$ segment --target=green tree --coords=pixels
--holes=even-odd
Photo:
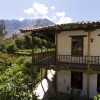
[[[14,44],[11,44],[7,46],[6,49],[7,53],[11,54],[15,53],[18,49],[17,48]]]
[[[0,74],[0,100],[30,100],[31,98],[31,95],[29,91],[30,91],[31,84],[31,80],[29,79],[31,79],[27,72],[28,69],[29,71],[29,69],[23,66],[20,66],[17,65],[13,66],[7,69],[6,70],[1,76]],[[38,100],[36,99],[31,99],[33,100]],[[34,94],[33,97],[35,96]]]
[[[23,65],[14,65],[11,67],[6,69],[4,73],[1,75],[0,76],[0,100],[37,100],[37,97],[34,95],[32,89],[33,91],[32,87],[33,81],[32,81],[33,79],[36,75],[37,71],[35,69],[34,71],[30,69],[32,68],[26,64],[25,66]]]
[[[14,33],[12,33],[12,37],[13,41],[15,39],[17,39],[17,35],[16,32]]]
[[[45,47],[46,47],[47,43],[48,42],[44,39],[42,39],[41,43],[42,41],[41,45]]]
[[[15,41],[16,46],[20,49],[23,49],[24,47],[24,39],[22,38],[17,38]]]
[[[31,47],[31,40],[29,36],[25,35],[24,42],[24,44],[26,49],[30,49]]]
[[[37,37],[33,37],[33,44],[36,48],[37,45],[38,48],[41,47],[41,42],[40,38]]]
[[[47,48],[53,48],[53,43],[49,41],[48,41],[46,45]]]
[[[5,29],[6,29],[5,21],[4,20],[0,20],[0,36],[5,35],[7,33]]]

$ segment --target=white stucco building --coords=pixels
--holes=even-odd
[[[89,92],[89,97],[92,98],[93,98],[93,96],[97,95],[100,90],[100,77],[99,72],[100,68],[100,39],[99,35],[100,33],[100,29],[98,29],[91,31],[89,34],[83,30],[71,31],[63,31],[59,33],[58,34],[57,39],[58,37],[57,55],[61,55],[58,57],[58,61],[61,62],[63,62],[72,63],[73,65],[68,64],[68,66],[63,64],[62,65],[61,67],[66,66],[66,68],[62,70],[58,71],[57,72],[57,83],[58,91],[66,93],[67,91],[67,87],[71,88],[70,89],[74,88],[78,89],[82,91],[82,96],[87,95],[88,90]],[[88,37],[90,33],[90,40],[88,41],[89,38]],[[88,71],[87,70],[89,70],[89,75],[88,73],[87,75]],[[88,67],[88,62],[89,64],[89,69]],[[81,64],[76,64],[76,63],[80,63]],[[88,60],[88,56],[89,54],[89,58]],[[87,61],[90,60],[90,62]],[[78,53],[81,52],[80,54]],[[73,50],[74,48],[74,52]],[[75,69],[74,67],[75,65]],[[71,68],[72,66],[72,70]],[[86,70],[84,70],[85,68]],[[69,69],[66,69],[67,68]],[[88,77],[90,78],[87,78]],[[87,82],[88,81],[90,82]]]
[[[59,92],[68,93],[67,89],[69,86],[69,93],[71,89],[77,89],[81,91],[81,95],[83,96],[85,95],[90,98],[92,98],[100,92],[100,22],[81,22],[79,23],[72,23],[59,25],[49,26],[41,28],[35,29],[21,29],[21,32],[31,32],[32,34],[41,33],[37,35],[40,36],[46,36],[50,38],[54,38],[53,36],[55,36],[55,43],[56,46],[55,51],[55,55],[50,55],[42,57],[42,59],[39,59],[33,62],[34,65],[38,65],[44,67],[42,68],[50,69],[54,69],[56,72],[56,80],[55,82],[56,86],[56,90]]]

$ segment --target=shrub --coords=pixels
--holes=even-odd
[[[24,48],[24,39],[20,38],[16,39],[15,42],[16,46],[20,49]]]
[[[23,66],[27,67],[31,67],[32,65],[32,58],[27,58],[23,60]]]
[[[26,70],[30,70],[23,66],[16,65],[7,69],[6,70],[1,76],[0,74],[0,100],[37,100],[37,98],[34,94],[33,95],[31,91],[32,87],[32,82],[31,78],[32,79],[29,73],[26,73]]]
[[[11,44],[7,46],[6,49],[7,53],[12,54],[13,54],[17,51],[17,47],[13,44]]]

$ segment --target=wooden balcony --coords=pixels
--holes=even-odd
[[[82,56],[82,57],[67,55],[57,55],[56,57],[54,52],[50,52],[46,53],[36,54],[34,56],[34,60],[33,64],[36,65],[46,67],[58,68],[56,67],[64,68],[79,69],[87,69],[88,63],[89,63],[88,60],[88,56]],[[100,56],[90,56],[90,67],[88,68],[92,69],[96,70],[94,69],[99,70],[100,68]]]

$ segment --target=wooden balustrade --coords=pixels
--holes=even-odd
[[[73,66],[78,65],[83,66],[81,65],[86,65],[87,66],[89,61],[88,60],[88,56],[78,56],[64,55],[57,55],[57,57],[55,57],[55,52],[47,52],[43,53],[39,53],[34,55],[34,64],[39,65],[53,65],[57,67],[57,66],[62,65],[63,67],[64,63],[66,65],[71,64],[72,65],[73,63]],[[100,56],[90,56],[90,66],[100,66]],[[58,59],[55,59],[56,58]]]
[[[57,61],[60,62],[73,63],[87,64],[88,64],[88,56],[78,56],[64,55],[58,55],[57,59],[58,57]],[[90,56],[90,65],[100,65],[100,56]]]

